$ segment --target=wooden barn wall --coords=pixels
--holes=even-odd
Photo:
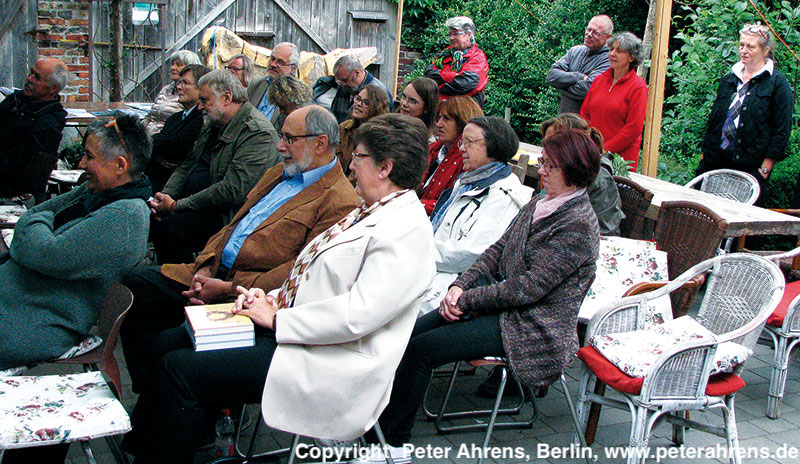
[[[203,31],[213,25],[223,26],[235,32],[256,33],[274,33],[274,39],[254,43],[269,47],[281,41],[293,42],[302,50],[324,54],[334,48],[346,48],[376,46],[381,54],[379,65],[369,68],[389,86],[393,70],[396,21],[396,5],[386,0],[337,0],[321,1],[299,0],[236,0],[225,10],[217,15],[182,48],[198,52]],[[126,4],[124,31],[125,43],[147,46],[152,48],[125,48],[123,78],[142,81],[142,73],[149,63],[161,63],[161,30],[168,50],[188,31],[204,20],[223,0],[170,0],[158,25],[132,26],[130,6]],[[108,77],[102,72],[102,63],[108,60],[108,46],[95,46],[93,88],[96,99],[108,99]],[[160,68],[141,83],[131,94],[124,97],[128,101],[151,101],[163,84]],[[94,1],[92,32],[95,42],[108,42],[108,2]],[[368,11],[381,13],[383,19],[376,21],[354,20],[350,11]],[[291,10],[330,50],[326,50],[298,25],[284,9]]]
[[[30,69],[33,65],[38,55],[34,32],[37,28],[37,0],[0,0],[0,11],[4,11],[4,15],[0,21],[0,64],[0,86],[11,87],[22,87]]]

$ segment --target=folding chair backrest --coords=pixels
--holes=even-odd
[[[619,176],[614,176],[617,186],[621,202],[622,209],[625,216],[620,223],[620,228],[621,236],[634,239],[649,239],[646,232],[646,215],[651,203],[653,193],[635,182],[629,179]]]
[[[120,329],[125,317],[133,302],[133,295],[129,289],[121,284],[117,283],[112,286],[100,312],[98,324],[98,331],[103,339],[104,343],[100,368],[110,379],[115,390],[114,393],[119,397],[121,393],[121,379],[119,366],[114,353],[118,339]]]

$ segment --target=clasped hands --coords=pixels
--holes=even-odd
[[[244,289],[246,288],[239,286],[235,289],[240,293],[233,308],[233,314],[241,314],[247,316],[257,325],[273,330],[275,329],[274,323],[276,314],[279,309],[273,296],[264,294],[266,293],[260,288]]]
[[[463,293],[463,289],[457,286],[451,286],[440,304],[439,313],[441,317],[450,322],[456,322],[463,316],[463,312],[458,305],[458,300]]]
[[[182,292],[182,295],[188,298],[190,304],[201,305],[212,303],[233,295],[233,283],[212,277],[210,267],[206,266],[197,270],[193,277],[188,290]]]
[[[176,202],[170,195],[160,192],[156,192],[151,200],[148,201],[151,212],[156,218],[168,216],[170,214],[175,211]]]

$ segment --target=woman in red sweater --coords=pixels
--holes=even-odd
[[[452,97],[440,103],[437,109],[436,136],[437,140],[429,145],[429,165],[424,177],[420,198],[428,214],[431,214],[440,195],[452,186],[463,168],[463,160],[459,145],[464,127],[467,121],[475,117],[484,115],[483,111],[471,97]]]
[[[645,81],[637,75],[635,69],[642,60],[642,41],[632,33],[622,32],[613,36],[608,40],[610,68],[595,79],[582,105],[580,113],[591,125],[599,130],[603,136],[606,150],[612,153],[618,153],[625,159],[633,162],[631,170],[637,169],[647,103],[647,89]]]

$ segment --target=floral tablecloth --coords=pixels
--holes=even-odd
[[[656,282],[669,280],[667,268],[667,253],[656,249],[656,244],[651,241],[636,240],[619,237],[601,237],[599,254],[595,279],[579,311],[579,320],[588,321],[598,309],[621,297],[631,287],[642,282]],[[671,305],[668,296],[651,301],[650,311],[653,322],[658,323],[672,319]]]
[[[53,444],[84,438],[94,438],[124,433],[131,429],[130,419],[120,402],[115,399],[100,371],[79,374],[39,376],[0,377],[0,449],[6,449]]]

